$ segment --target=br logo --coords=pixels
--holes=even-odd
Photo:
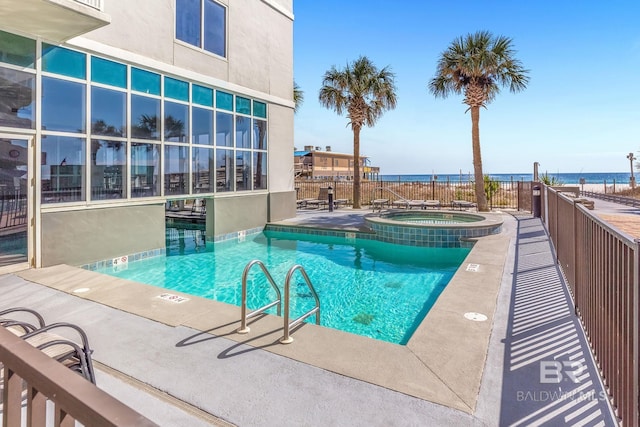
[[[546,384],[555,383],[560,383],[564,378],[568,379],[574,383],[580,383],[580,377],[586,369],[582,362],[576,361],[540,361],[540,383]]]

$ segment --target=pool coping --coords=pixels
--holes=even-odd
[[[479,238],[464,262],[406,346],[388,343],[306,323],[293,333],[294,344],[280,345],[279,340],[282,335],[282,318],[266,315],[250,322],[251,332],[247,335],[236,334],[241,311],[238,307],[134,282],[115,278],[79,268],[64,265],[18,272],[17,276],[72,295],[173,326],[183,326],[225,338],[343,375],[472,414],[475,410],[487,353],[499,288],[503,278],[509,245],[515,234],[515,219],[505,213],[502,233]],[[475,322],[464,317],[465,313],[480,313],[488,316],[485,322]],[[168,292],[182,298],[182,302],[159,297]],[[129,366],[111,366],[127,375]],[[84,293],[73,293],[79,288],[87,288]],[[161,384],[149,384],[162,389]],[[100,361],[100,354],[95,354],[96,360]]]

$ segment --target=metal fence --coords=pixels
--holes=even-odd
[[[442,182],[433,180],[428,182],[371,181],[362,181],[360,199],[362,205],[370,205],[373,199],[387,199],[391,202],[405,200],[439,200],[443,206],[451,206],[452,200],[463,200],[475,202],[475,190],[473,182]],[[513,181],[494,181],[497,187],[488,202],[491,208],[509,208],[523,210],[530,210],[531,190],[530,182],[511,180]],[[295,180],[295,186],[298,200],[318,198],[321,188],[333,187],[335,199],[346,199],[352,202],[353,198],[353,181]],[[526,203],[524,207],[520,205]]]
[[[19,226],[23,226],[27,224],[27,199],[25,194],[21,194],[20,190],[8,190],[4,188],[0,188],[0,230]]]
[[[583,325],[618,416],[625,426],[640,426],[639,403],[640,366],[639,361],[639,316],[640,248],[639,241],[612,228],[571,197],[547,187],[544,190],[542,216],[556,251],[557,260],[562,269],[574,299],[576,312]]]

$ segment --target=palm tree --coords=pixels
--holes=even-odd
[[[489,31],[480,31],[454,40],[438,61],[436,76],[429,82],[429,90],[437,97],[445,98],[452,93],[464,95],[463,103],[470,107],[472,123],[472,142],[476,200],[479,211],[488,211],[487,199],[485,195],[479,135],[479,119],[480,107],[486,107],[500,91],[500,87],[508,86],[512,93],[525,89],[529,80],[528,71],[523,68],[520,61],[516,59],[511,39],[503,36],[494,37]]]
[[[346,68],[339,70],[334,66],[325,73],[319,95],[319,100],[322,105],[335,111],[340,115],[345,111],[353,132],[353,161],[354,165],[353,186],[353,208],[360,209],[360,132],[363,126],[373,127],[385,111],[395,108],[397,100],[394,75],[388,66],[379,70],[367,57],[362,56],[351,64],[347,64]]]
[[[304,100],[304,93],[295,81],[294,80],[293,95],[293,100],[295,105],[294,108],[294,112],[297,112],[300,106],[303,104]]]

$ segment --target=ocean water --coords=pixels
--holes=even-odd
[[[630,173],[610,172],[604,172],[600,173],[547,173],[550,178],[555,177],[561,184],[579,184],[582,177],[585,184],[613,184],[615,182],[621,184],[628,184],[630,179]],[[413,175],[409,174],[397,175],[380,175],[380,181],[419,182],[429,182],[435,177],[436,181],[441,182],[468,182],[473,180],[473,174],[465,173],[467,174],[419,174]],[[493,174],[487,173],[491,178],[498,181],[531,181],[533,178],[533,173]],[[540,171],[539,176],[545,173]]]

